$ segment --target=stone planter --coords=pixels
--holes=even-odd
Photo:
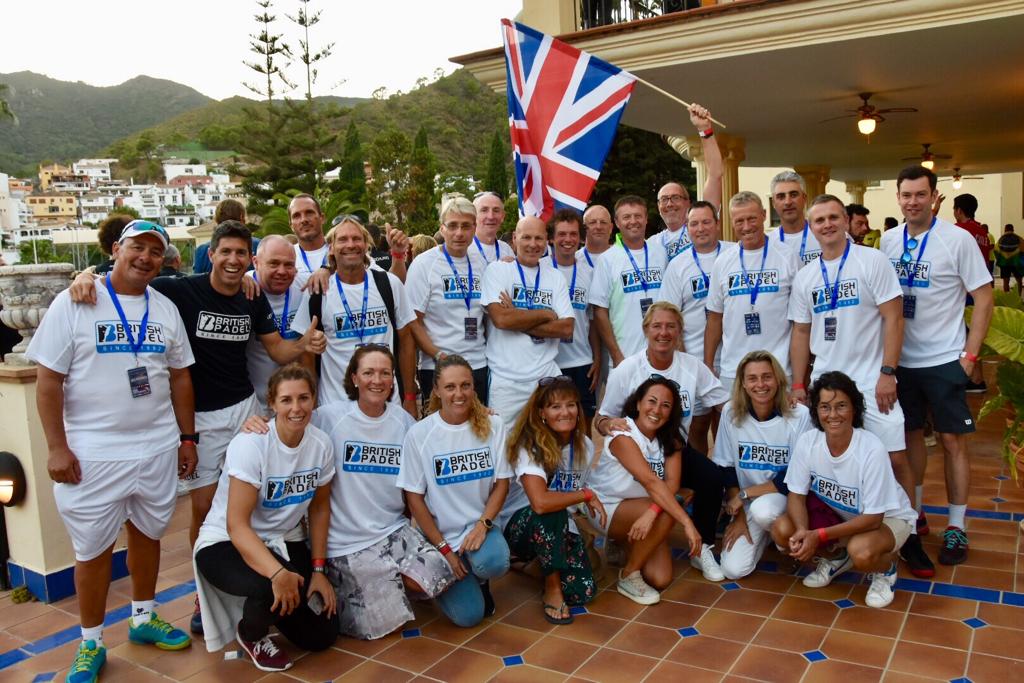
[[[18,331],[23,339],[3,360],[10,365],[31,365],[24,353],[47,309],[58,293],[68,287],[74,267],[71,263],[52,263],[50,264],[22,265],[0,267],[0,305],[4,306],[0,314],[0,320],[5,325]]]

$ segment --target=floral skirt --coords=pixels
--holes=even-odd
[[[544,575],[559,572],[565,602],[570,605],[582,605],[592,600],[596,592],[594,577],[581,536],[568,530],[568,510],[561,510],[541,515],[535,512],[528,506],[517,511],[507,524],[504,532],[512,555],[520,560],[527,562],[537,559]]]

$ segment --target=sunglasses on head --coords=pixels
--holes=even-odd
[[[569,377],[565,375],[560,375],[558,376],[551,376],[542,378],[538,382],[538,387],[546,388],[557,383],[562,384],[567,384],[575,386],[573,380]]]
[[[351,214],[342,214],[344,215],[339,215],[332,219],[331,224],[332,227],[336,226],[344,222],[348,222],[349,221],[354,222],[361,226],[364,225],[362,221],[359,216]]]
[[[125,233],[131,230],[138,232],[145,232],[152,231],[158,233],[164,237],[169,239],[166,230],[158,224],[142,220],[133,220],[126,225],[123,229],[121,235],[123,237]]]
[[[649,379],[654,380],[658,380],[666,382],[669,384],[678,392],[680,391],[680,387],[679,383],[674,380],[658,373],[654,373],[649,376]]]

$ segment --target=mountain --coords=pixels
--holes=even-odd
[[[25,71],[0,75],[0,81],[9,87],[5,97],[20,121],[16,127],[7,122],[0,123],[0,170],[16,174],[30,168],[43,159],[72,160],[93,155],[116,140],[184,112],[194,109],[214,101],[191,88],[168,80],[139,76],[115,86],[99,87],[79,82],[59,81],[40,74]]]

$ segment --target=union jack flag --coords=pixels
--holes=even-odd
[[[634,76],[598,58],[522,24],[502,19],[507,75],[507,90],[511,138],[521,216],[538,216],[547,221],[556,209],[567,207],[581,211],[585,209],[615,135],[617,125],[635,85]]]

